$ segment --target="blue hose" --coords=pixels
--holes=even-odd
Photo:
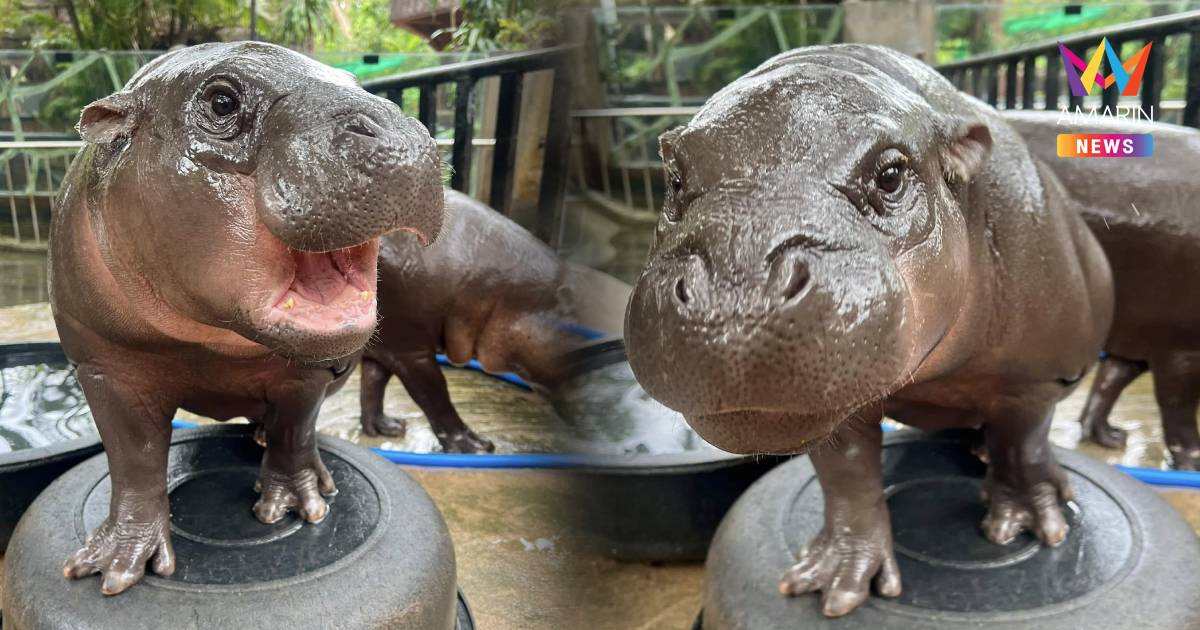
[[[452,453],[421,453],[391,450],[379,448],[371,448],[370,450],[395,464],[428,467],[490,469],[512,469],[517,468],[554,469],[577,468],[586,461],[582,456],[566,454],[474,454]]]
[[[462,365],[458,365],[451,362],[445,354],[436,354],[437,363],[448,366],[464,368],[478,371],[521,388],[531,391],[532,389],[520,376],[514,373],[493,373],[487,372],[477,360],[473,359]]]
[[[1114,464],[1115,468],[1149,485],[1164,487],[1195,488],[1200,490],[1200,472],[1171,470],[1163,470],[1141,467]]]

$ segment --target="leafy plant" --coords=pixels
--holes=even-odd
[[[460,52],[490,52],[500,50],[519,50],[553,45],[559,38],[558,22],[553,16],[557,6],[552,2],[533,0],[463,0],[461,5],[463,20],[461,24],[454,28],[449,48]]]

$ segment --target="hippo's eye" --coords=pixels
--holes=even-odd
[[[210,97],[209,101],[212,111],[216,116],[221,117],[229,116],[237,111],[239,107],[239,103],[237,99],[233,94],[223,91],[216,91]]]
[[[894,164],[884,168],[876,177],[876,185],[882,193],[891,195],[896,193],[903,186],[904,180],[904,170],[905,168],[903,164]]]

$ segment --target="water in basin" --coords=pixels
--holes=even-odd
[[[44,446],[57,442],[88,436],[96,436],[96,430],[92,418],[72,369],[67,365],[31,364],[0,369],[0,453]]]

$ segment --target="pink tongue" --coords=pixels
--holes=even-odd
[[[326,304],[339,295],[347,284],[345,277],[335,266],[332,257],[327,253],[295,252],[296,269],[294,281],[291,288],[306,299],[322,304]]]

